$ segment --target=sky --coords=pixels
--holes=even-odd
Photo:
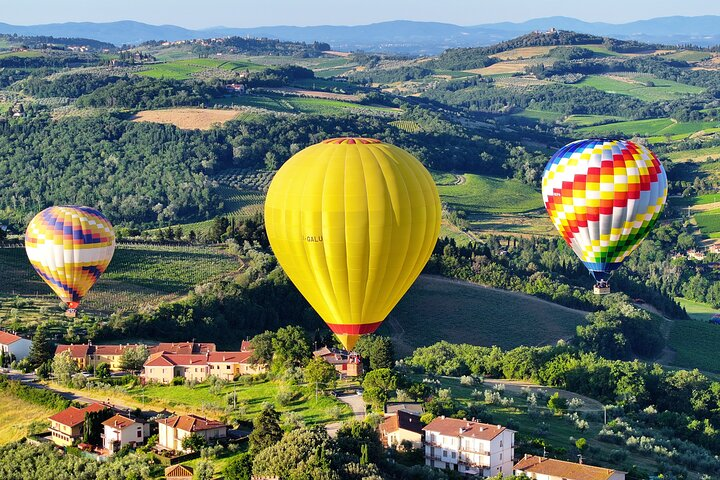
[[[196,29],[216,26],[245,27],[276,25],[357,25],[392,20],[436,21],[464,25],[473,25],[506,21],[519,22],[534,18],[561,15],[588,21],[615,23],[673,15],[720,15],[720,2],[709,0],[605,0],[601,2],[581,0],[332,0],[95,0],[5,0],[6,8],[0,10],[0,22],[23,25],[76,21],[104,22],[122,20],[134,20],[152,24],[171,24]]]

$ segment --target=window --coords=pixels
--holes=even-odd
[[[454,459],[456,458],[456,452],[452,451],[454,452],[451,452],[451,456],[453,460]]]
[[[230,364],[229,366],[228,364],[226,367],[227,370],[230,370],[231,368]]]
[[[448,453],[447,455],[447,450],[443,450],[442,455],[445,457],[447,457]]]
[[[503,446],[503,442],[501,439],[500,444],[501,449]]]
[[[501,461],[503,457],[502,453],[501,452],[499,458]]]
[[[142,438],[142,430],[139,428],[137,431],[137,438]]]

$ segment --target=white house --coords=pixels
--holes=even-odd
[[[465,420],[442,417],[437,417],[424,428],[425,434],[424,444],[425,452],[425,464],[433,467],[457,471],[463,474],[490,477],[501,473],[505,476],[512,476],[513,468],[514,446],[514,431],[499,425],[493,425]]]
[[[19,336],[4,331],[0,331],[0,351],[4,352],[5,354],[14,355],[15,359],[19,361],[25,358],[29,355],[32,342]]]
[[[514,466],[516,475],[524,475],[531,479],[544,480],[625,480],[626,472],[578,463],[564,461],[536,456],[527,455]]]
[[[208,420],[194,415],[180,415],[158,420],[159,431],[158,436],[158,445],[168,450],[181,451],[187,451],[182,446],[182,440],[193,433],[196,433],[206,439],[209,443],[213,443],[220,439],[227,438],[227,426],[221,422],[212,420]]]
[[[144,443],[146,435],[149,431],[145,424],[124,416],[117,414],[103,422],[104,431],[102,435],[103,439],[103,447],[111,454],[115,453],[121,448],[126,445],[138,445]]]

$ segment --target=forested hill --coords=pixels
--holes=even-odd
[[[72,37],[56,37],[44,35],[34,36],[11,34],[0,34],[0,41],[4,41],[11,45],[22,46],[33,49],[42,48],[46,48],[49,46],[61,46],[65,47],[74,46],[82,46],[87,47],[92,50],[101,50],[106,49],[111,50],[117,48],[114,44],[93,39]]]

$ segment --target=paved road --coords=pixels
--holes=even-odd
[[[353,412],[353,418],[356,420],[363,420],[366,414],[365,405],[366,405],[361,394],[354,394],[352,395],[345,395],[337,397],[340,401],[349,405]],[[341,425],[341,421],[326,425],[326,430],[331,437],[334,437]]]

